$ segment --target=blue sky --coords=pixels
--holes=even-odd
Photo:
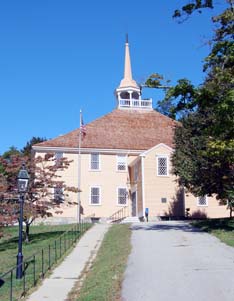
[[[113,110],[116,105],[114,94],[114,89],[118,86],[123,75],[125,33],[128,32],[131,56],[133,76],[136,81],[144,82],[150,74],[156,72],[162,74],[174,83],[180,78],[190,78],[195,85],[201,83],[204,76],[202,72],[202,61],[209,51],[207,43],[212,34],[211,16],[223,10],[224,0],[217,1],[217,7],[215,11],[208,11],[200,15],[195,15],[186,22],[179,24],[171,17],[174,10],[184,4],[186,0],[150,0],[146,1],[132,0],[92,0],[88,1],[74,0],[9,0],[0,2],[0,98],[1,106],[0,129],[0,154],[14,146],[20,149],[34,136],[53,138],[79,127],[79,110],[82,109],[84,122],[87,123]],[[143,96],[153,98],[154,104],[163,96],[159,92],[153,89],[143,89]]]

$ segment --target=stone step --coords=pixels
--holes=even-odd
[[[140,221],[138,217],[127,217],[120,222],[121,223],[140,223]]]

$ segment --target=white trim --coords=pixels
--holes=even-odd
[[[169,156],[164,154],[156,154],[156,173],[158,177],[169,177]],[[166,158],[167,170],[167,174],[163,175],[158,174],[158,166],[159,168],[158,159],[161,158]]]
[[[159,148],[159,147],[163,147],[172,152],[174,151],[174,149],[167,145],[163,143],[160,143],[151,148],[145,151],[144,150],[142,154],[139,155],[146,155],[153,150]]]
[[[140,150],[120,149],[111,149],[91,148],[81,148],[81,153],[86,154],[88,154],[94,152],[99,153],[116,154],[114,155],[121,154],[125,154],[127,153],[129,155],[139,155],[146,150]],[[58,147],[47,147],[37,146],[33,146],[33,151],[38,152],[54,152],[73,153],[77,154],[79,150],[78,148]]]
[[[101,170],[101,157],[100,153],[96,152],[93,152],[89,154],[89,171],[96,172],[102,171]],[[91,167],[92,163],[91,165],[92,161],[92,155],[94,155],[94,154],[98,155],[98,167],[100,168],[96,169],[94,169]]]
[[[117,206],[121,207],[126,206],[128,206],[128,198],[129,200],[128,193],[128,188],[125,186],[119,186],[116,188],[117,196]],[[119,202],[119,189],[125,189],[126,191],[127,196],[126,197],[126,204],[119,204],[118,200]]]
[[[142,205],[143,215],[144,217],[145,207],[145,176],[144,163],[145,155],[141,155],[141,167],[142,171],[141,169],[142,179]]]
[[[206,203],[207,204],[203,205],[199,204],[199,199],[201,196],[196,198],[197,200],[197,207],[208,207],[208,198],[206,195],[202,197],[205,197]]]
[[[89,205],[92,206],[98,206],[102,205],[101,194],[101,186],[97,185],[93,185],[89,187]],[[93,188],[98,188],[99,190],[99,203],[97,204],[93,204],[91,201],[91,189]]]

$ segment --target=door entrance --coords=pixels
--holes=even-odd
[[[134,192],[131,194],[132,206],[132,213],[131,211],[132,216],[137,216],[137,197],[136,192]]]

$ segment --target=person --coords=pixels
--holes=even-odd
[[[145,208],[145,217],[147,222],[148,222],[149,208]]]

